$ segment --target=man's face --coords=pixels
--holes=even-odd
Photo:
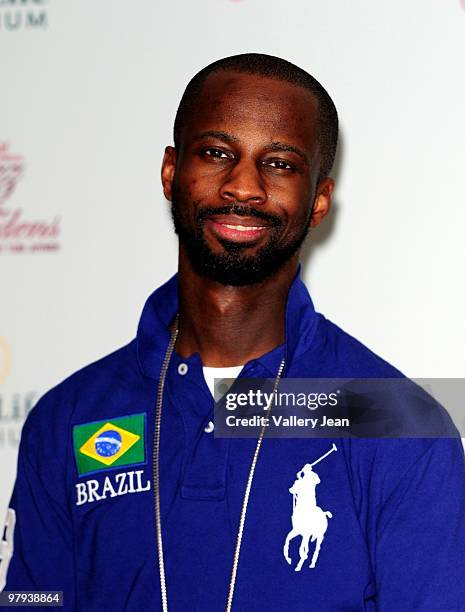
[[[233,72],[219,72],[208,77],[196,104],[196,111],[185,123],[178,151],[167,146],[162,171],[165,196],[172,202],[172,215],[181,245],[181,256],[186,255],[197,272],[225,285],[247,285],[260,282],[274,273],[296,253],[307,235],[310,225],[316,225],[327,212],[332,188],[332,179],[326,179],[317,186],[320,162],[317,127],[317,103],[314,97],[303,88],[273,79]],[[314,214],[311,221],[311,211],[315,203]]]

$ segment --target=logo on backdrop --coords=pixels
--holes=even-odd
[[[29,391],[27,392],[0,393],[0,449],[6,447],[15,448],[19,445],[22,427],[27,416],[39,397],[39,393],[35,391]]]
[[[5,338],[0,336],[0,385],[6,380],[11,368],[11,351],[9,346]]]
[[[60,233],[60,218],[56,216],[52,219],[42,220],[32,219],[24,213],[22,208],[15,204],[17,200],[17,184],[23,179],[25,165],[23,156],[12,152],[8,143],[0,142],[0,253],[15,253],[48,251],[57,251],[60,246],[58,240]]]
[[[48,13],[47,8],[48,0],[0,0],[0,30],[9,31],[15,31],[45,29],[48,25]]]
[[[8,392],[3,385],[9,382],[9,376],[12,366],[12,352],[9,343],[5,337],[0,336],[0,449],[6,447],[17,448],[20,440],[21,430],[25,419],[38,398],[39,394],[35,391],[15,392]]]
[[[23,172],[23,157],[19,155],[8,155],[7,147],[3,146],[0,149],[0,154],[2,157],[2,161],[0,167],[0,208],[4,205],[6,201],[12,194],[16,187],[16,185]]]

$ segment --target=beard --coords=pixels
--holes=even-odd
[[[276,215],[267,214],[243,204],[235,204],[218,207],[198,207],[195,219],[195,229],[190,229],[185,211],[190,208],[175,189],[172,195],[171,213],[175,230],[192,266],[197,273],[223,285],[242,286],[260,283],[276,273],[299,249],[307,237],[309,230],[309,223],[305,223],[300,235],[284,244],[279,244],[279,238],[283,225],[282,219]],[[216,238],[225,250],[221,253],[215,253],[209,246],[203,235],[203,224],[207,218],[221,214],[234,214],[238,216],[254,217],[267,221],[271,227],[269,239],[265,245],[256,250],[254,254],[248,255],[244,252],[252,245],[233,242],[220,238]]]

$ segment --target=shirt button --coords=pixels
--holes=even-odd
[[[213,432],[214,428],[214,425],[212,421],[209,421],[209,422],[205,428],[204,427],[204,431],[205,433],[209,433]]]
[[[178,372],[180,375],[184,375],[187,373],[188,369],[188,368],[187,364],[183,363],[180,363],[178,367]]]

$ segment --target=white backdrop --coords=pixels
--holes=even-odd
[[[411,377],[462,377],[465,373],[463,350],[465,299],[463,281],[465,208],[462,193],[465,125],[464,112],[465,3],[458,0],[253,0],[139,1],[108,0],[0,0],[0,56],[2,60],[2,90],[0,105],[0,518],[4,515],[14,479],[18,437],[25,412],[35,398],[76,369],[129,341],[134,336],[141,308],[148,294],[175,271],[177,250],[167,206],[160,191],[159,170],[164,146],[170,143],[174,113],[186,82],[197,70],[217,58],[248,50],[278,55],[297,63],[318,78],[333,96],[341,116],[341,144],[336,171],[337,188],[333,215],[313,234],[306,257],[305,276],[318,309]]]

